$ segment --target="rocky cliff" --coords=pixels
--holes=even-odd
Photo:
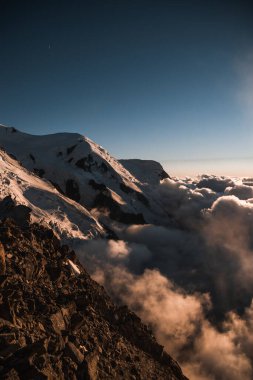
[[[143,324],[140,319],[125,306],[115,306],[103,288],[93,281],[77,260],[75,253],[66,246],[62,246],[52,231],[37,224],[18,224],[9,218],[5,218],[0,223],[0,285],[1,289],[0,302],[0,379],[20,379],[58,379],[133,379],[157,379],[186,380],[179,366],[163,349],[156,341],[148,327]]]

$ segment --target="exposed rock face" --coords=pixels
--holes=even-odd
[[[35,175],[36,173],[39,177],[43,178],[43,177],[45,173],[46,172],[42,169],[34,168]]]
[[[1,242],[0,243],[0,275],[4,275],[6,270],[5,255],[4,247],[3,246]]]
[[[15,220],[16,224],[25,226],[29,225],[30,221],[30,217],[31,209],[28,207],[24,205],[17,205],[15,201],[13,200],[11,196],[6,196],[5,198],[0,201],[0,214],[1,218],[6,217],[10,218],[14,220]]]
[[[80,199],[80,193],[78,185],[73,179],[68,179],[66,182],[66,195],[70,198],[78,202]]]
[[[150,331],[135,314],[129,311],[125,306],[119,307],[115,306],[102,287],[95,283],[78,263],[74,252],[69,250],[67,246],[61,246],[59,241],[52,232],[36,224],[30,225],[18,225],[8,218],[0,223],[0,252],[1,267],[0,284],[1,291],[0,306],[0,379],[49,379],[53,380],[70,379],[136,379],[185,380],[180,368],[155,340]]]

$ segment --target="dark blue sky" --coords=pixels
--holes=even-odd
[[[135,157],[161,160],[191,160],[221,158],[233,159],[252,156],[253,128],[253,5],[248,1],[179,1],[139,0],[63,1],[22,1],[0,0],[0,123],[13,126],[26,132],[40,134],[63,131],[80,132],[104,146],[117,157]]]

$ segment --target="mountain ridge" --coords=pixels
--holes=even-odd
[[[1,290],[0,313],[0,377],[5,380],[44,380],[85,379],[89,380],[108,379],[128,379],[187,380],[178,365],[155,340],[148,328],[142,324],[139,318],[126,307],[114,305],[101,286],[93,281],[79,263],[74,253],[66,245],[62,246],[52,231],[36,224],[29,224],[25,226],[17,225],[13,219],[0,216],[0,284]]]
[[[167,216],[163,209],[157,202],[152,192],[152,186],[159,183],[159,171],[162,179],[168,176],[158,162],[154,166],[154,161],[142,161],[142,166],[147,167],[148,163],[153,162],[150,168],[151,184],[143,183],[126,168],[103,148],[89,139],[79,134],[61,133],[40,136],[25,134],[15,129],[1,126],[0,131],[0,145],[10,154],[14,155],[22,164],[25,168],[48,180],[61,192],[90,210],[97,209],[108,212],[114,209],[111,213],[110,218],[120,222],[132,224],[159,223]],[[133,172],[133,160],[129,160],[128,164]],[[141,170],[136,166],[135,173]]]

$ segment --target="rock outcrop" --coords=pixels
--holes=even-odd
[[[5,218],[0,223],[0,356],[0,379],[20,379],[49,379],[53,380],[70,379],[88,379],[92,380],[115,379],[151,379],[186,380],[177,364],[155,340],[149,328],[143,324],[140,319],[125,306],[115,306],[103,288],[93,281],[77,260],[75,253],[66,246],[62,246],[52,231],[35,224],[18,224],[9,218]]]

